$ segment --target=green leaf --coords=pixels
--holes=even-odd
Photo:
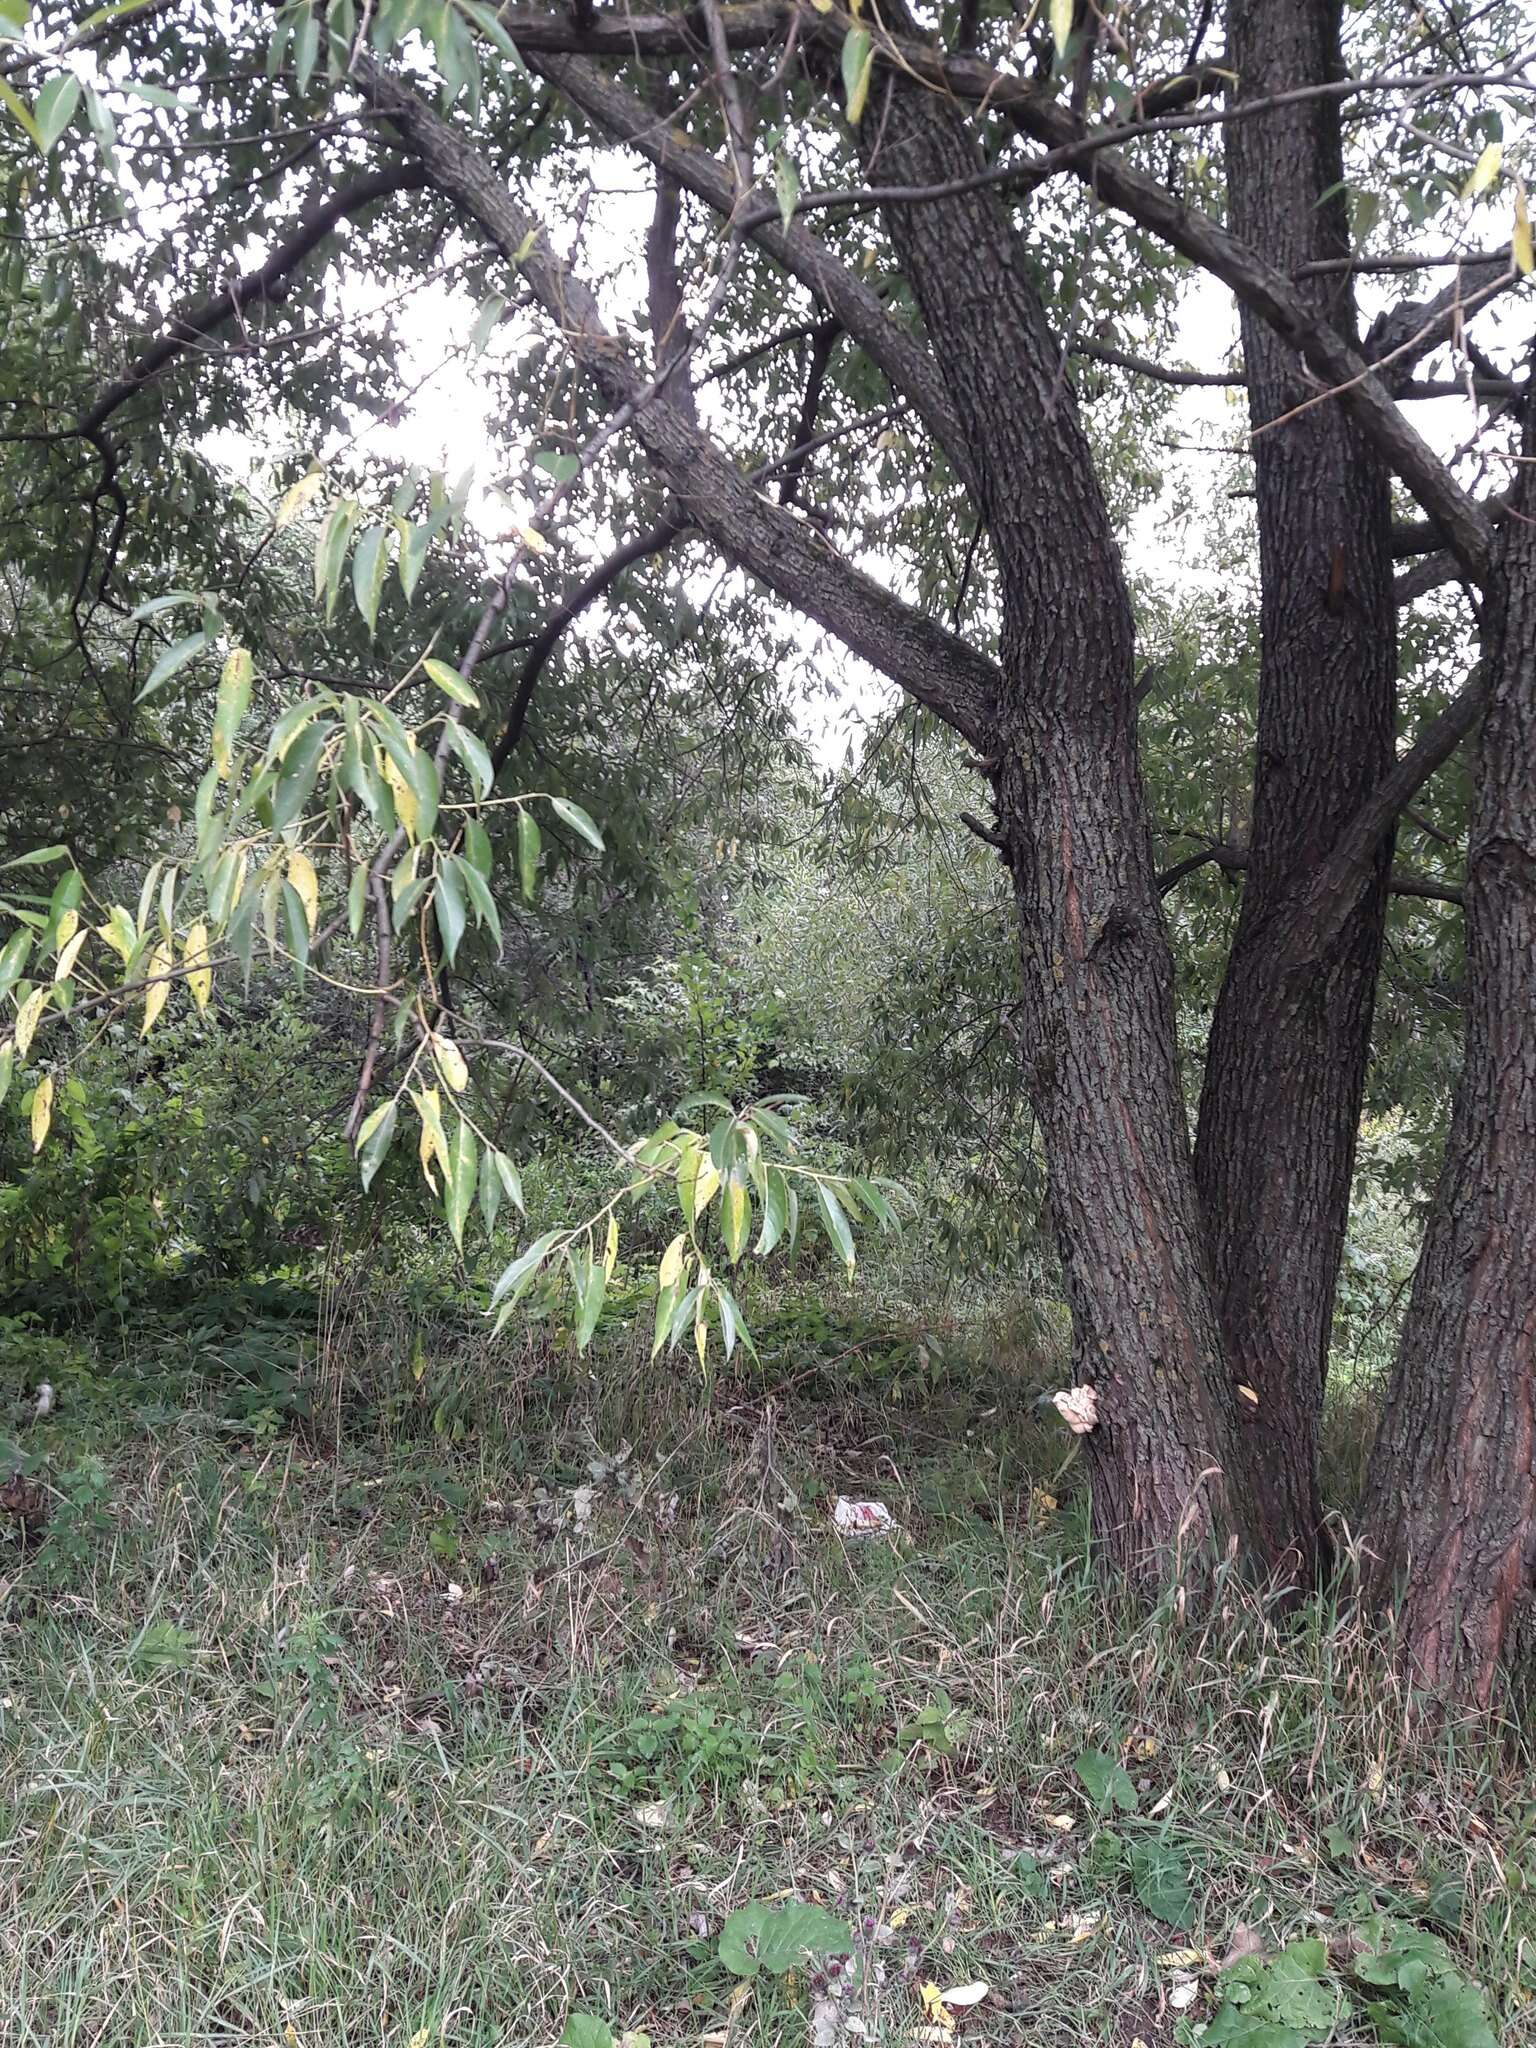
[[[854,1271],[855,1259],[854,1243],[848,1220],[837,1195],[826,1181],[817,1180],[815,1184],[818,1207],[829,1237],[838,1250],[850,1275]]]
[[[1050,26],[1056,53],[1058,59],[1065,53],[1072,31],[1074,12],[1074,0],[1050,0]]]
[[[507,302],[503,295],[492,293],[480,306],[470,334],[469,345],[476,354],[483,352],[493,332],[505,313]]]
[[[53,845],[32,850],[0,864],[0,871],[47,865],[59,860],[67,860],[70,856],[68,847],[64,845]]]
[[[311,938],[307,914],[302,900],[292,883],[284,881],[281,894],[284,927],[287,946],[294,960],[300,985],[302,986],[309,959]]]
[[[604,841],[595,823],[584,809],[568,799],[556,796],[549,799],[551,807],[555,814],[579,834],[600,854],[605,850]]]
[[[1114,1808],[1126,1813],[1136,1811],[1138,1798],[1134,1784],[1118,1759],[1102,1751],[1092,1750],[1084,1752],[1077,1757],[1075,1768],[1090,1797],[1102,1813]]]
[[[572,2012],[568,2018],[560,2039],[559,2048],[615,2048],[614,2038],[608,2026],[601,2020],[590,2015]]]
[[[769,1167],[765,1173],[762,1190],[764,1214],[762,1227],[755,1250],[758,1256],[765,1256],[772,1251],[785,1231],[788,1219],[788,1190],[784,1174],[776,1167]]]
[[[42,139],[32,113],[25,102],[4,78],[0,76],[0,102],[6,106],[40,153],[44,153]]]
[[[332,616],[339,588],[341,568],[347,544],[358,515],[356,501],[346,500],[333,507],[320,530],[316,543],[314,566],[314,589],[316,597],[325,596],[328,618]]]
[[[464,1227],[476,1193],[479,1158],[476,1138],[467,1120],[461,1116],[450,1156],[445,1203],[447,1220],[457,1248],[462,1251]]]
[[[573,481],[580,471],[580,460],[575,454],[555,450],[544,450],[534,456],[535,465],[550,476],[557,485],[563,485]]]
[[[369,1189],[390,1148],[397,1125],[397,1104],[391,1099],[371,1113],[359,1130],[356,1149],[358,1155],[362,1186],[365,1192]]]
[[[870,30],[855,26],[848,31],[842,47],[841,69],[846,99],[846,113],[850,125],[857,126],[867,102],[873,67],[873,44]]]
[[[450,664],[434,657],[428,657],[423,660],[423,669],[431,681],[455,703],[478,710],[481,701],[475,691]]]
[[[163,653],[152,669],[148,679],[135,698],[135,703],[144,702],[209,645],[209,635],[204,631],[197,631],[182,638]]]
[[[399,540],[397,571],[402,592],[408,605],[412,600],[429,552],[433,535],[430,526],[418,526],[403,518],[396,521],[396,528]]]
[[[368,526],[359,541],[353,556],[353,592],[355,602],[372,638],[375,631],[380,600],[389,565],[387,551],[388,530],[381,523]]]
[[[365,917],[368,880],[368,869],[361,861],[353,870],[348,887],[348,924],[351,937],[356,938],[361,932]]]
[[[162,1620],[150,1623],[143,1629],[131,1648],[129,1660],[135,1675],[146,1676],[187,1670],[194,1661],[199,1647],[197,1637],[170,1622]]]
[[[606,1293],[607,1273],[603,1262],[586,1252],[572,1252],[568,1257],[568,1265],[576,1298],[578,1313],[575,1335],[578,1352],[584,1352],[593,1337]]]
[[[518,854],[521,885],[525,900],[531,903],[536,895],[541,844],[541,836],[538,825],[531,812],[525,807],[518,811]]]
[[[1499,2048],[1482,1991],[1457,1975],[1422,1987],[1407,2006],[1396,2008],[1380,2002],[1366,2008],[1382,2040],[1406,2048]]]
[[[498,909],[487,883],[479,871],[457,856],[452,856],[449,862],[467,891],[475,910],[477,922],[490,929],[498,952],[502,943],[502,928]]]
[[[482,741],[459,721],[450,719],[445,725],[450,744],[465,765],[475,796],[482,800],[489,794],[494,780],[494,770],[490,755]]]
[[[1167,1843],[1149,1842],[1136,1845],[1131,1855],[1131,1878],[1137,1896],[1148,1911],[1171,1927],[1184,1928],[1193,1918],[1194,1906],[1184,1858]]]
[[[467,915],[459,879],[452,860],[443,860],[438,866],[433,901],[434,912],[443,943],[445,957],[450,968],[456,963],[456,954],[466,926]]]
[[[478,1198],[481,1215],[488,1233],[494,1230],[501,1203],[503,1189],[500,1177],[496,1170],[496,1152],[488,1146],[481,1155],[478,1180]]]
[[[505,1192],[521,1214],[525,1212],[525,1203],[520,1175],[515,1165],[505,1154],[498,1150],[494,1155],[495,1167]]]
[[[312,794],[317,782],[321,758],[334,727],[330,720],[311,723],[290,746],[283,760],[272,802],[272,823],[274,831],[280,833],[298,817]]]
[[[496,1283],[489,1301],[493,1309],[504,1301],[515,1301],[531,1282],[559,1235],[559,1231],[549,1231],[539,1238],[505,1268]]]
[[[818,1906],[794,1901],[775,1907],[755,1902],[730,1914],[719,1936],[718,1955],[724,1967],[740,1978],[752,1978],[762,1972],[778,1977],[803,1966],[809,1956],[846,1955],[853,1947],[850,1927]]]
[[[800,195],[801,188],[798,170],[793,160],[780,149],[774,156],[774,189],[782,223],[786,231],[790,227]]]
[[[465,855],[469,863],[483,879],[488,881],[492,871],[492,855],[489,837],[482,823],[478,819],[472,818],[465,823],[464,834]]]
[[[306,7],[294,37],[294,62],[298,88],[301,95],[306,93],[314,73],[319,52],[320,26],[318,11],[313,5]]]
[[[61,73],[50,79],[38,93],[34,109],[39,145],[45,155],[49,153],[70,125],[79,106],[81,95],[80,81],[71,73]]]

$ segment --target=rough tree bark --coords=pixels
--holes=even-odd
[[[975,495],[999,564],[1003,685],[987,746],[1002,854],[1012,873],[1021,930],[1026,1088],[1044,1140],[1073,1326],[1074,1377],[1097,1388],[1099,1424],[1087,1437],[1097,1533],[1131,1576],[1166,1583],[1170,1557],[1192,1559],[1211,1537],[1242,1536],[1243,1498],[1226,1483],[1235,1432],[1192,1176],[1174,1033],[1171,957],[1159,905],[1137,752],[1132,611],[1115,538],[1063,361],[1027,267],[1024,241],[993,194],[977,190],[920,206],[893,206],[885,216],[969,448]],[[871,181],[931,187],[974,176],[982,160],[961,116],[928,87],[892,76],[879,89],[858,130]]]
[[[1431,1693],[1487,1707],[1498,1693],[1502,1666],[1536,1589],[1536,1013],[1530,974],[1536,955],[1536,403],[1527,395],[1516,515],[1500,531],[1486,605],[1484,671],[1488,693],[1466,886],[1467,1036],[1448,1149],[1370,1468],[1366,1503],[1367,1587],[1381,1603],[1397,1597],[1401,1644],[1410,1673]]]
[[[1392,853],[1390,832],[1379,839],[1353,909],[1324,951],[1297,961],[1283,913],[1393,761],[1396,641],[1387,472],[1357,424],[1330,404],[1285,417],[1314,393],[1297,353],[1259,313],[1243,309],[1242,335],[1254,445],[1262,599],[1258,727],[1250,837],[1240,919],[1210,1034],[1196,1148],[1196,1175],[1207,1222],[1226,1357],[1239,1397],[1261,1552],[1273,1571],[1307,1580],[1319,1569],[1323,1518],[1317,1467],[1322,1394],[1366,1069]],[[1338,100],[1325,96],[1230,125],[1225,139],[1233,233],[1284,272],[1350,252]],[[1238,75],[1237,104],[1340,78],[1340,0],[1234,0],[1227,13],[1228,60]],[[1354,344],[1357,324],[1349,272],[1317,277],[1299,287],[1319,318]]]

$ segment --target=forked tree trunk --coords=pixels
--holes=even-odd
[[[1061,357],[1027,268],[1024,243],[994,196],[978,192],[889,211],[887,218],[970,450],[980,509],[996,552],[1003,614],[1001,657],[1006,687],[989,744],[998,835],[1015,887],[1021,925],[1026,1086],[1043,1135],[1072,1316],[1074,1376],[1096,1388],[1099,1423],[1087,1438],[1096,1528],[1110,1555],[1141,1583],[1166,1584],[1170,1569],[1197,1568],[1211,1541],[1237,1535],[1242,1501],[1226,1484],[1234,1433],[1191,1164],[1175,1045],[1171,956],[1159,906],[1135,734],[1133,616],[1110,520]],[[981,161],[959,115],[931,90],[893,79],[878,89],[858,132],[874,180],[922,187],[973,177]]]
[[[1485,1707],[1494,1699],[1515,1628],[1536,1590],[1536,1004],[1531,991],[1536,948],[1536,406],[1527,397],[1517,509],[1497,542],[1484,623],[1488,690],[1466,888],[1467,966],[1466,1045],[1449,1144],[1369,1473],[1366,1509],[1369,1588],[1382,1603],[1396,1596],[1404,1657],[1414,1679],[1439,1696]]]
[[[1329,950],[1297,969],[1282,913],[1392,760],[1396,662],[1387,476],[1358,429],[1329,402],[1294,411],[1316,393],[1296,355],[1262,319],[1245,312],[1241,328],[1253,431],[1262,588],[1259,705],[1250,844],[1237,934],[1215,1012],[1200,1109],[1195,1168],[1209,1235],[1226,1358],[1238,1395],[1262,1554],[1274,1571],[1308,1580],[1317,1571],[1323,1518],[1318,1483],[1318,1431],[1334,1300],[1365,1079],[1391,857],[1390,835],[1383,841],[1358,904]],[[1231,220],[1235,233],[1284,271],[1350,251],[1337,100],[1317,97],[1226,128]],[[1234,0],[1228,11],[1228,60],[1240,77],[1236,101],[1278,95],[1340,77],[1339,0]],[[1302,282],[1309,300],[1353,342],[1356,322],[1348,272]]]

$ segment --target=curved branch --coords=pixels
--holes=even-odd
[[[687,529],[682,518],[669,514],[653,527],[631,539],[598,565],[549,617],[527,653],[514,699],[502,732],[489,752],[494,775],[499,773],[518,746],[540,676],[566,629],[578,616],[610,588],[629,567],[663,551]]]
[[[898,394],[909,400],[968,487],[973,480],[965,443],[938,371],[925,347],[894,320],[884,303],[820,241],[797,222],[785,229],[771,205],[751,229],[751,240],[814,294],[879,367]],[[706,150],[694,144],[637,99],[581,59],[524,53],[529,69],[551,82],[608,136],[628,144],[727,220],[739,209],[731,172]],[[729,27],[743,15],[742,7],[722,9]],[[775,10],[775,20],[782,25],[782,10]]]
[[[396,191],[421,189],[427,182],[425,173],[416,166],[399,166],[359,179],[306,210],[292,234],[274,248],[264,263],[179,317],[142,353],[124,375],[105,390],[78,422],[75,431],[100,446],[100,434],[111,415],[192,345],[257,301],[279,299],[291,283],[294,272],[342,220]]]
[[[768,499],[713,440],[690,425],[674,405],[658,400],[635,409],[648,380],[605,324],[593,292],[557,254],[490,162],[411,90],[368,58],[359,58],[353,76],[376,110],[387,117],[438,189],[486,232],[558,327],[577,366],[615,408],[633,411],[632,430],[667,480],[683,514],[735,563],[833,634],[970,740],[980,742],[991,723],[1001,681],[993,664],[843,559],[811,525]]]

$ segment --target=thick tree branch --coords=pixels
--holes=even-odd
[[[942,382],[927,350],[895,321],[882,301],[808,230],[795,223],[785,230],[775,214],[752,228],[752,240],[819,299],[880,368],[898,395],[909,400],[966,484],[972,483],[965,445]],[[641,101],[577,58],[526,55],[529,68],[556,86],[607,135],[631,146],[724,218],[730,219],[738,203],[730,170],[710,153],[685,139],[673,125],[658,119]],[[722,10],[728,24],[743,11],[728,6]]]
[[[1062,154],[1062,160],[1103,199],[1223,282],[1297,350],[1324,393],[1332,393],[1352,413],[1391,467],[1439,524],[1464,566],[1480,580],[1487,568],[1492,534],[1478,506],[1407,420],[1366,359],[1312,309],[1293,283],[1213,220],[1188,206],[1085,129],[1067,108],[1020,80],[1006,79],[978,60],[947,54],[876,27],[876,51],[896,70],[964,99],[998,108],[1020,132]],[[824,41],[839,39],[849,23],[836,9],[825,15],[761,0],[721,9],[724,31],[734,49],[772,42],[793,16],[802,35]],[[629,17],[601,27],[606,55],[703,54],[702,25],[686,17]],[[570,23],[506,8],[501,18],[525,54],[572,48]],[[1172,82],[1176,106],[1212,87],[1204,74]],[[561,60],[540,55],[534,67],[558,83]],[[1155,111],[1144,101],[1141,132],[1163,118],[1161,99]],[[652,135],[652,149],[666,144]]]
[[[1506,288],[1521,280],[1506,251],[1469,259],[1450,284],[1425,299],[1396,306],[1378,317],[1365,338],[1364,352],[1371,361],[1391,361],[1390,379],[1395,386],[1412,364],[1446,339],[1462,316],[1470,294],[1477,294],[1479,308],[1488,303],[1487,288],[1498,284]]]
[[[1158,893],[1164,898],[1191,874],[1213,864],[1226,873],[1242,873],[1248,868],[1249,856],[1245,848],[1222,842],[1213,842],[1157,874]],[[1389,884],[1390,893],[1398,897],[1438,901],[1459,905],[1464,902],[1464,891],[1458,886],[1435,878],[1394,871]]]
[[[805,520],[767,500],[728,456],[669,404],[655,399],[634,413],[633,430],[675,493],[681,513],[733,561],[831,632],[967,737],[978,743],[990,727],[1000,679],[991,663],[848,563]],[[355,66],[354,79],[420,162],[434,186],[484,229],[558,326],[575,362],[615,408],[632,408],[646,387],[646,377],[604,324],[593,293],[550,248],[547,239],[483,156],[411,90],[365,57]]]
[[[185,351],[256,301],[281,298],[299,267],[341,221],[397,191],[421,189],[427,181],[424,171],[414,166],[396,166],[354,181],[305,211],[293,233],[275,247],[264,262],[174,321],[136,360],[124,376],[107,388],[78,422],[76,432],[95,441],[110,416]]]
[[[1308,880],[1288,919],[1291,963],[1298,969],[1325,953],[1367,881],[1377,846],[1414,795],[1479,723],[1486,703],[1486,686],[1481,667],[1475,668],[1462,690],[1403,753]]]
[[[1114,151],[1104,150],[1082,164],[1077,174],[1092,186],[1098,196],[1223,282],[1296,350],[1316,378],[1351,413],[1381,455],[1439,525],[1464,566],[1480,580],[1487,571],[1493,531],[1481,508],[1411,425],[1373,369],[1344,338],[1316,314],[1293,283],[1215,221],[1185,205],[1158,182],[1130,165]],[[1022,132],[1054,149],[1070,144],[1081,132],[1065,108],[1025,95],[1006,110]]]

